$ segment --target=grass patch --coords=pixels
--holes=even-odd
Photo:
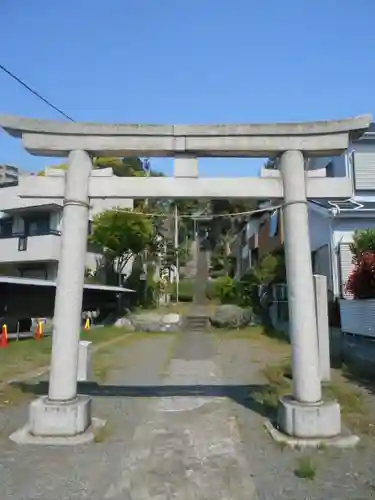
[[[48,365],[50,357],[52,341],[51,337],[45,337],[38,341],[31,339],[26,339],[17,341],[13,340],[9,342],[7,347],[0,350],[0,383],[3,383],[24,373],[29,372],[43,366]]]
[[[52,342],[52,337],[44,337],[38,341],[31,339],[11,340],[6,348],[0,350],[0,384],[7,382],[7,381],[21,376],[39,368],[49,365],[50,361]],[[93,345],[113,339],[122,336],[127,332],[120,328],[109,327],[107,328],[96,328],[81,333],[81,340],[88,340],[93,342]]]
[[[281,332],[274,330],[272,332],[267,330],[261,325],[255,325],[253,326],[248,326],[243,328],[223,329],[218,328],[214,329],[214,333],[216,334],[225,336],[227,338],[247,338],[253,340],[253,341],[262,345],[284,347],[289,348],[289,343],[283,332]]]
[[[297,462],[296,467],[294,470],[294,474],[299,478],[305,479],[308,480],[312,480],[315,478],[316,472],[316,466],[312,460],[311,458],[304,456],[297,458]]]
[[[345,381],[336,376],[333,382],[324,384],[323,387],[323,395],[325,399],[332,399],[336,400],[340,403],[342,419],[349,429],[353,432],[359,434],[371,436],[375,436],[375,427],[373,410],[369,408],[362,392],[358,389],[353,388]]]
[[[322,384],[323,400],[334,400],[338,401],[341,407],[341,413],[343,421],[348,428],[353,432],[358,434],[370,436],[375,436],[375,427],[373,410],[369,407],[363,394],[359,389],[353,388],[350,384],[340,377],[335,375],[333,382]],[[252,395],[256,402],[264,407],[265,412],[271,417],[275,416],[277,410],[279,399],[283,396],[292,392],[292,386],[291,379],[292,373],[290,360],[285,360],[278,364],[268,365],[261,371],[268,383],[263,389],[257,392]]]
[[[251,394],[255,401],[263,407],[266,414],[268,414],[272,418],[276,416],[279,400],[283,396],[291,392],[291,380],[290,376],[291,372],[291,365],[290,360],[286,360],[281,363],[274,365],[268,365],[261,371],[268,383],[261,390]]]
[[[22,389],[14,385],[4,385],[0,390],[0,410],[5,409],[10,406],[17,405],[24,403],[32,399],[35,396],[31,393],[24,392]]]
[[[99,343],[106,342],[113,339],[123,336],[127,335],[130,333],[125,329],[117,327],[111,327],[99,327],[88,330],[89,331],[82,330],[80,336],[80,340],[87,340],[93,342],[94,345]]]
[[[94,430],[94,443],[98,444],[103,442],[107,440],[110,434],[110,429],[107,422],[104,426]]]
[[[109,370],[114,368],[113,363],[113,352],[111,357],[106,349],[98,351],[93,357],[92,364],[92,371],[94,379],[100,382],[105,382],[109,374]]]

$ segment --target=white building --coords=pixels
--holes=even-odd
[[[310,159],[307,163],[310,175],[333,177],[349,176],[352,180],[353,194],[350,199],[341,201],[309,200],[309,226],[313,268],[314,273],[326,275],[330,299],[345,297],[345,286],[352,267],[352,256],[350,248],[355,230],[375,228],[375,122],[361,138],[352,142],[347,152],[341,156],[315,159]],[[239,243],[236,254],[237,258],[237,278],[266,254],[282,248],[284,239],[281,210],[255,215],[238,236]],[[279,175],[274,171],[262,169],[261,176]]]
[[[18,185],[9,186],[3,185],[0,189],[0,274],[6,276],[56,280],[60,250],[63,212],[61,199],[36,199],[32,201],[23,199],[18,196]],[[107,200],[91,200],[90,221],[96,213],[112,207]],[[86,266],[91,269],[96,269],[99,254],[88,247],[86,258]],[[125,208],[133,208],[133,199],[120,200],[116,205]],[[131,262],[128,267],[124,270],[124,274],[128,274],[131,267]]]
[[[309,210],[310,238],[314,272],[326,275],[328,279],[328,287],[331,293],[331,297],[337,298],[346,296],[345,288],[347,279],[352,268],[352,256],[350,248],[355,230],[375,228],[375,124],[373,123],[365,134],[358,141],[353,141],[347,153],[339,157],[321,159],[312,164],[317,168],[325,167],[328,176],[349,176],[353,183],[353,195],[351,199],[339,202],[310,202]]]

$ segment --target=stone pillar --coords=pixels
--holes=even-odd
[[[322,381],[326,382],[331,380],[330,365],[330,334],[329,330],[328,307],[327,278],[323,275],[313,275],[314,282],[315,300],[317,325],[318,347],[319,356],[320,376]]]
[[[91,160],[87,152],[80,150],[70,152],[65,185],[62,238],[56,290],[52,354],[48,397],[42,398],[31,403],[29,420],[30,432],[33,436],[71,437],[84,433],[91,423],[91,399],[85,396],[77,396],[77,372],[79,341],[79,335],[81,327],[81,313],[83,293],[85,261],[87,246],[89,199],[88,194],[90,173],[92,166]]]
[[[337,403],[322,403],[321,398],[321,390],[314,288],[309,237],[308,218],[308,212],[303,154],[299,151],[286,151],[281,156],[279,166],[283,182],[285,207],[283,208],[284,228],[284,243],[288,290],[289,325],[292,348],[293,382],[293,397],[281,399],[279,410],[279,424],[282,430],[288,434],[299,437],[321,437],[334,436],[340,432],[340,411]]]
[[[292,347],[293,373],[293,395],[299,402],[313,403],[321,400],[321,391],[319,369],[317,334],[314,289],[309,236],[304,163],[303,153],[296,151],[286,151],[280,159],[280,168],[284,189],[284,201],[286,205],[283,209],[284,227],[284,243],[288,291],[289,320],[290,336]]]
[[[88,193],[89,178],[92,167],[91,159],[85,151],[72,151],[69,156],[65,188],[61,250],[58,271],[55,304],[53,338],[49,392],[49,400],[66,401],[76,398],[79,331],[81,327],[81,318],[85,264],[87,247],[89,202]]]
[[[79,343],[78,364],[77,382],[84,382],[92,380],[92,374],[91,353],[91,349],[92,341],[80,341]]]

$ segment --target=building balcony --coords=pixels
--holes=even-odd
[[[14,234],[10,236],[0,236],[0,263],[14,263],[23,262],[46,261],[59,261],[60,250],[61,232],[54,230],[50,230],[44,233],[30,236],[26,236],[23,234]]]

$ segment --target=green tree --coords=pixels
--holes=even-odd
[[[137,157],[95,157],[92,162],[94,169],[112,168],[114,175],[120,177],[125,177],[146,176],[145,166],[141,159]],[[51,167],[64,170],[68,169],[66,163],[62,163]],[[163,175],[162,173],[150,170],[150,176],[159,176]],[[43,176],[45,172],[42,170],[36,175]]]
[[[123,271],[126,265],[132,257],[138,255],[152,244],[154,234],[152,222],[149,218],[139,212],[121,208],[114,208],[100,213],[95,216],[92,225],[92,231],[89,237],[89,242],[101,251],[105,259],[106,263],[110,263],[118,275]]]
[[[93,161],[94,168],[99,169],[108,168],[112,168],[115,176],[122,177],[146,176],[143,163],[141,159],[137,157],[96,157]]]
[[[361,253],[366,252],[375,252],[375,229],[368,228],[363,230],[355,230],[353,237],[353,243],[349,246],[352,252],[354,257],[358,257]]]

